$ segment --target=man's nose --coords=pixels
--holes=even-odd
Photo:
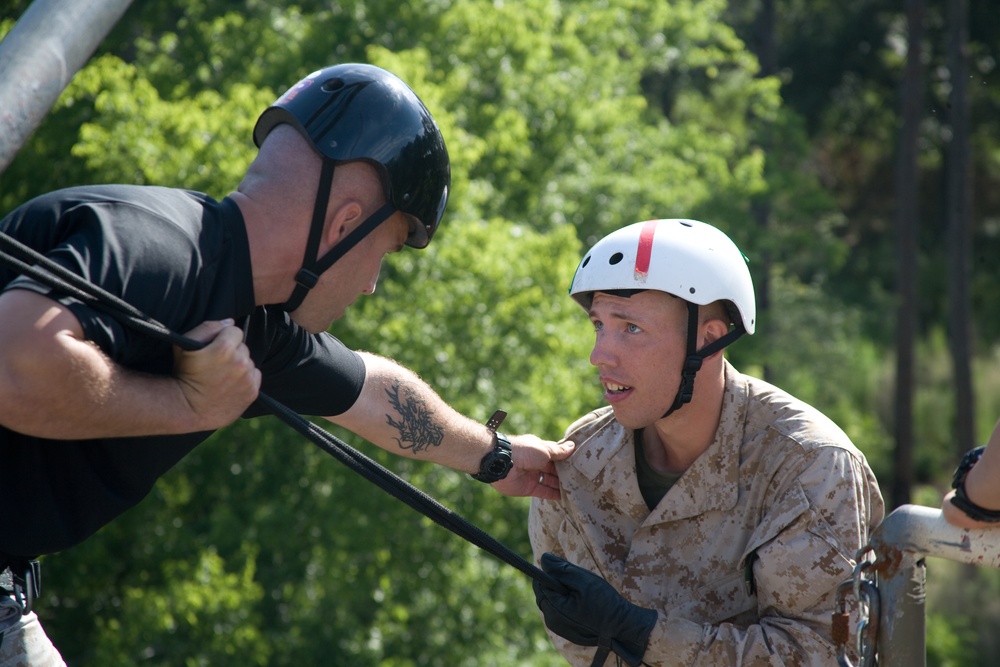
[[[596,367],[604,367],[617,365],[617,356],[605,337],[598,336],[591,353],[590,358],[590,363]]]

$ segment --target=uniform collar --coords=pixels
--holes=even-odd
[[[620,508],[635,516],[639,522],[656,523],[685,519],[713,510],[724,511],[736,507],[739,491],[740,444],[745,440],[748,388],[746,379],[725,361],[725,388],[719,426],[712,444],[689,468],[654,510],[650,514],[639,492],[635,471],[634,436],[614,419],[611,409],[594,420],[586,440],[577,443],[577,449],[570,461],[574,468],[598,487],[600,494]]]

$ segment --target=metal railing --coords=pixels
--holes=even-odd
[[[983,567],[1000,568],[1000,529],[967,530],[956,527],[946,522],[940,509],[914,505],[903,505],[888,515],[871,536],[868,547],[875,559],[866,570],[876,577],[878,596],[877,640],[876,647],[879,667],[926,667],[925,615],[926,589],[926,557],[935,557]]]

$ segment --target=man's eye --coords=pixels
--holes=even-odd
[[[603,329],[603,322],[599,321],[592,321],[595,331],[599,331]]]
[[[626,325],[626,328],[629,333],[637,333],[641,331],[641,328],[634,324],[630,323]]]

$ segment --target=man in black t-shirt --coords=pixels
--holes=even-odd
[[[90,186],[57,191],[28,202],[0,221],[0,231],[124,300],[170,329],[207,344],[199,351],[181,351],[133,330],[110,316],[9,269],[0,268],[0,446],[5,482],[0,488],[0,520],[0,585],[16,595],[0,595],[0,664],[20,650],[31,665],[63,664],[19,595],[32,559],[76,545],[142,499],[161,475],[216,430],[239,418],[262,414],[255,400],[261,390],[299,413],[321,416],[396,454],[428,460],[476,475],[505,494],[558,498],[554,461],[567,457],[573,448],[526,435],[507,438],[455,412],[414,374],[389,359],[348,349],[325,331],[359,295],[374,292],[383,256],[407,246],[426,248],[441,220],[450,184],[449,160],[440,132],[424,105],[400,79],[373,66],[352,64],[322,69],[297,83],[260,116],[253,135],[260,151],[236,191],[219,202],[199,193],[148,186]]]

